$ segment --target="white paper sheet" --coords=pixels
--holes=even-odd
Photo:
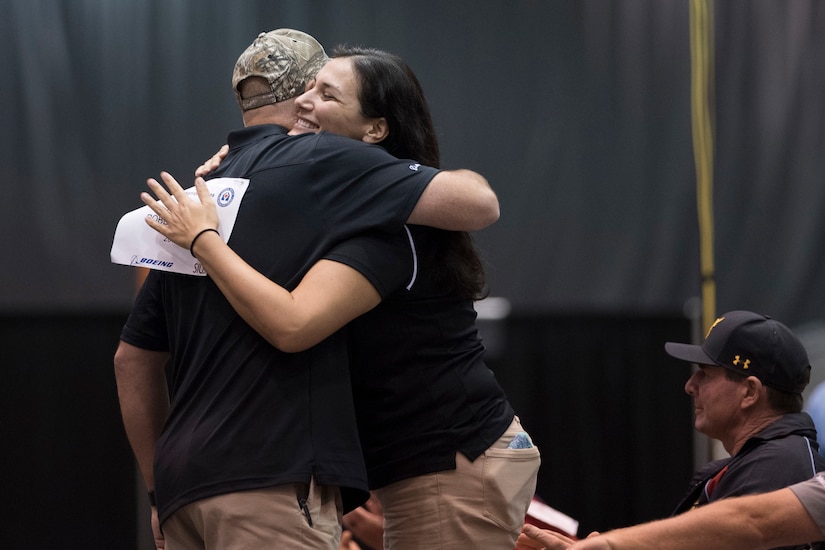
[[[123,215],[117,226],[111,251],[111,261],[118,264],[136,266],[197,276],[205,276],[206,274],[197,259],[190,254],[189,250],[178,246],[150,227],[145,221],[146,217],[159,218],[147,205]],[[210,194],[216,202],[220,221],[219,234],[227,243],[231,235],[242,199],[248,186],[249,180],[237,178],[217,178],[207,181]],[[192,187],[185,191],[194,200],[198,200],[196,189]]]

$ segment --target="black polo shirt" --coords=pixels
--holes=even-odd
[[[306,352],[287,354],[273,348],[241,319],[209,278],[153,271],[146,280],[120,338],[128,343],[150,350],[167,350],[172,354],[168,370],[171,410],[155,452],[156,495],[161,522],[185,504],[215,495],[315,479],[318,483],[341,487],[347,510],[365,500],[367,485],[354,416],[344,336],[339,332]],[[250,179],[229,244],[250,265],[289,290],[294,288],[309,268],[334,244],[369,228],[400,230],[436,170],[393,158],[381,148],[331,134],[287,136],[283,127],[269,125],[246,128],[229,134],[230,152],[213,177],[237,177]]]
[[[485,349],[477,331],[476,316],[472,301],[458,296],[439,275],[445,261],[449,232],[418,226],[409,226],[409,231],[401,231],[391,237],[378,232],[360,236],[343,243],[327,254],[327,258],[350,266],[364,274],[382,296],[382,304],[349,324],[352,384],[358,423],[371,489],[420,475],[454,469],[457,451],[474,461],[503,434],[513,420],[514,412],[503,390],[484,361]]]

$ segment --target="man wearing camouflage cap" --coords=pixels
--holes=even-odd
[[[310,36],[302,32],[289,29],[279,29],[266,33],[261,33],[255,40],[241,55],[235,65],[232,78],[232,83],[239,105],[243,111],[255,109],[264,105],[282,103],[303,93],[309,83],[328,59],[321,45]],[[239,84],[252,77],[258,77],[267,84],[260,93],[243,96],[238,89]]]
[[[769,317],[746,311],[731,311],[718,318],[701,346],[669,342],[664,347],[672,357],[696,364],[698,368],[685,385],[686,392],[694,399],[695,428],[707,436],[720,440],[731,457],[709,463],[697,472],[686,496],[674,513],[679,513],[725,497],[767,492],[806,480],[825,468],[825,462],[817,451],[816,430],[810,417],[802,411],[802,392],[809,382],[811,369],[806,351],[798,338],[783,324]]]
[[[343,330],[304,352],[284,353],[276,349],[244,322],[209,278],[154,271],[146,279],[123,331],[114,362],[124,424],[151,498],[156,546],[170,549],[297,548],[338,549],[341,515],[367,499],[367,482],[354,418]],[[211,178],[243,178],[249,182],[231,234],[231,247],[252,267],[291,291],[332,244],[372,228],[400,231],[406,221],[448,229],[473,230],[496,221],[499,203],[482,176],[469,171],[450,172],[400,161],[382,150],[355,140],[326,133],[287,136],[294,119],[294,100],[327,57],[315,39],[298,31],[281,29],[260,35],[239,58],[232,79],[246,127],[228,134],[229,153]],[[446,196],[465,201],[460,210]]]

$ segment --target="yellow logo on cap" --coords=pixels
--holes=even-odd
[[[716,319],[716,320],[711,326],[708,330],[708,331],[705,338],[707,339],[707,338],[710,334],[710,333],[720,322],[724,320],[724,317],[720,317]]]
[[[733,365],[739,365],[741,362],[743,370],[747,370],[749,369],[750,359],[746,359],[743,361],[740,357],[740,355],[736,355],[734,361],[733,360]]]

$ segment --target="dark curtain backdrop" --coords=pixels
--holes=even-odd
[[[285,25],[305,29],[330,47],[343,41],[378,46],[403,55],[421,78],[431,101],[447,167],[469,166],[486,174],[501,197],[502,219],[477,237],[489,260],[493,293],[509,298],[520,311],[680,311],[686,299],[698,294],[698,247],[689,102],[689,25],[687,0],[582,0],[325,2],[320,0],[223,2],[215,0],[121,1],[5,0],[0,27],[0,121],[0,172],[8,201],[0,228],[12,246],[4,257],[0,286],[0,311],[126,309],[131,299],[131,271],[108,262],[114,225],[123,213],[138,206],[145,179],[166,168],[186,181],[194,168],[224,142],[226,132],[240,123],[229,82],[234,59],[258,32]],[[815,0],[728,0],[716,3],[716,239],[720,310],[747,308],[768,312],[793,324],[821,318],[820,305],[825,301],[823,240],[825,146],[825,5]]]
[[[94,548],[118,550],[135,550],[138,530],[137,511],[148,507],[144,495],[136,496],[136,466],[120,421],[117,393],[111,362],[125,315],[72,315],[1,316],[3,383],[0,387],[0,467],[4,497],[0,502],[0,547],[24,550],[64,549],[69,550]],[[148,533],[148,519],[140,525]]]
[[[538,494],[581,521],[584,532],[667,516],[692,470],[690,402],[681,389],[688,372],[662,353],[664,340],[686,341],[695,333],[682,311],[699,292],[697,223],[690,113],[689,13],[687,0],[561,0],[455,1],[187,0],[0,0],[0,171],[5,199],[0,231],[8,244],[0,272],[0,345],[4,351],[0,430],[5,452],[0,466],[12,482],[2,505],[3,542],[17,548],[130,548],[146,544],[145,499],[136,488],[134,465],[120,423],[110,359],[134,292],[134,272],[108,263],[112,236],[120,215],[138,206],[145,179],[167,169],[184,181],[241,120],[229,84],[234,60],[259,32],[283,26],[307,30],[328,47],[345,42],[381,47],[404,56],[422,80],[432,107],[446,167],[471,167],[487,175],[502,201],[502,220],[476,235],[488,261],[491,292],[512,302],[510,317],[481,327],[491,349],[490,362],[544,453]],[[719,312],[741,307],[766,312],[795,326],[819,326],[824,302],[825,118],[825,5],[815,0],[724,0],[715,4],[715,237]]]
[[[527,315],[509,319],[498,334],[493,326],[482,324],[482,334],[503,337],[501,354],[492,353],[489,362],[524,424],[543,453],[536,493],[549,504],[580,521],[580,535],[668,516],[683,495],[693,470],[691,403],[683,388],[691,367],[664,354],[662,341],[689,341],[691,328],[684,319],[643,316],[560,315],[551,317]]]

